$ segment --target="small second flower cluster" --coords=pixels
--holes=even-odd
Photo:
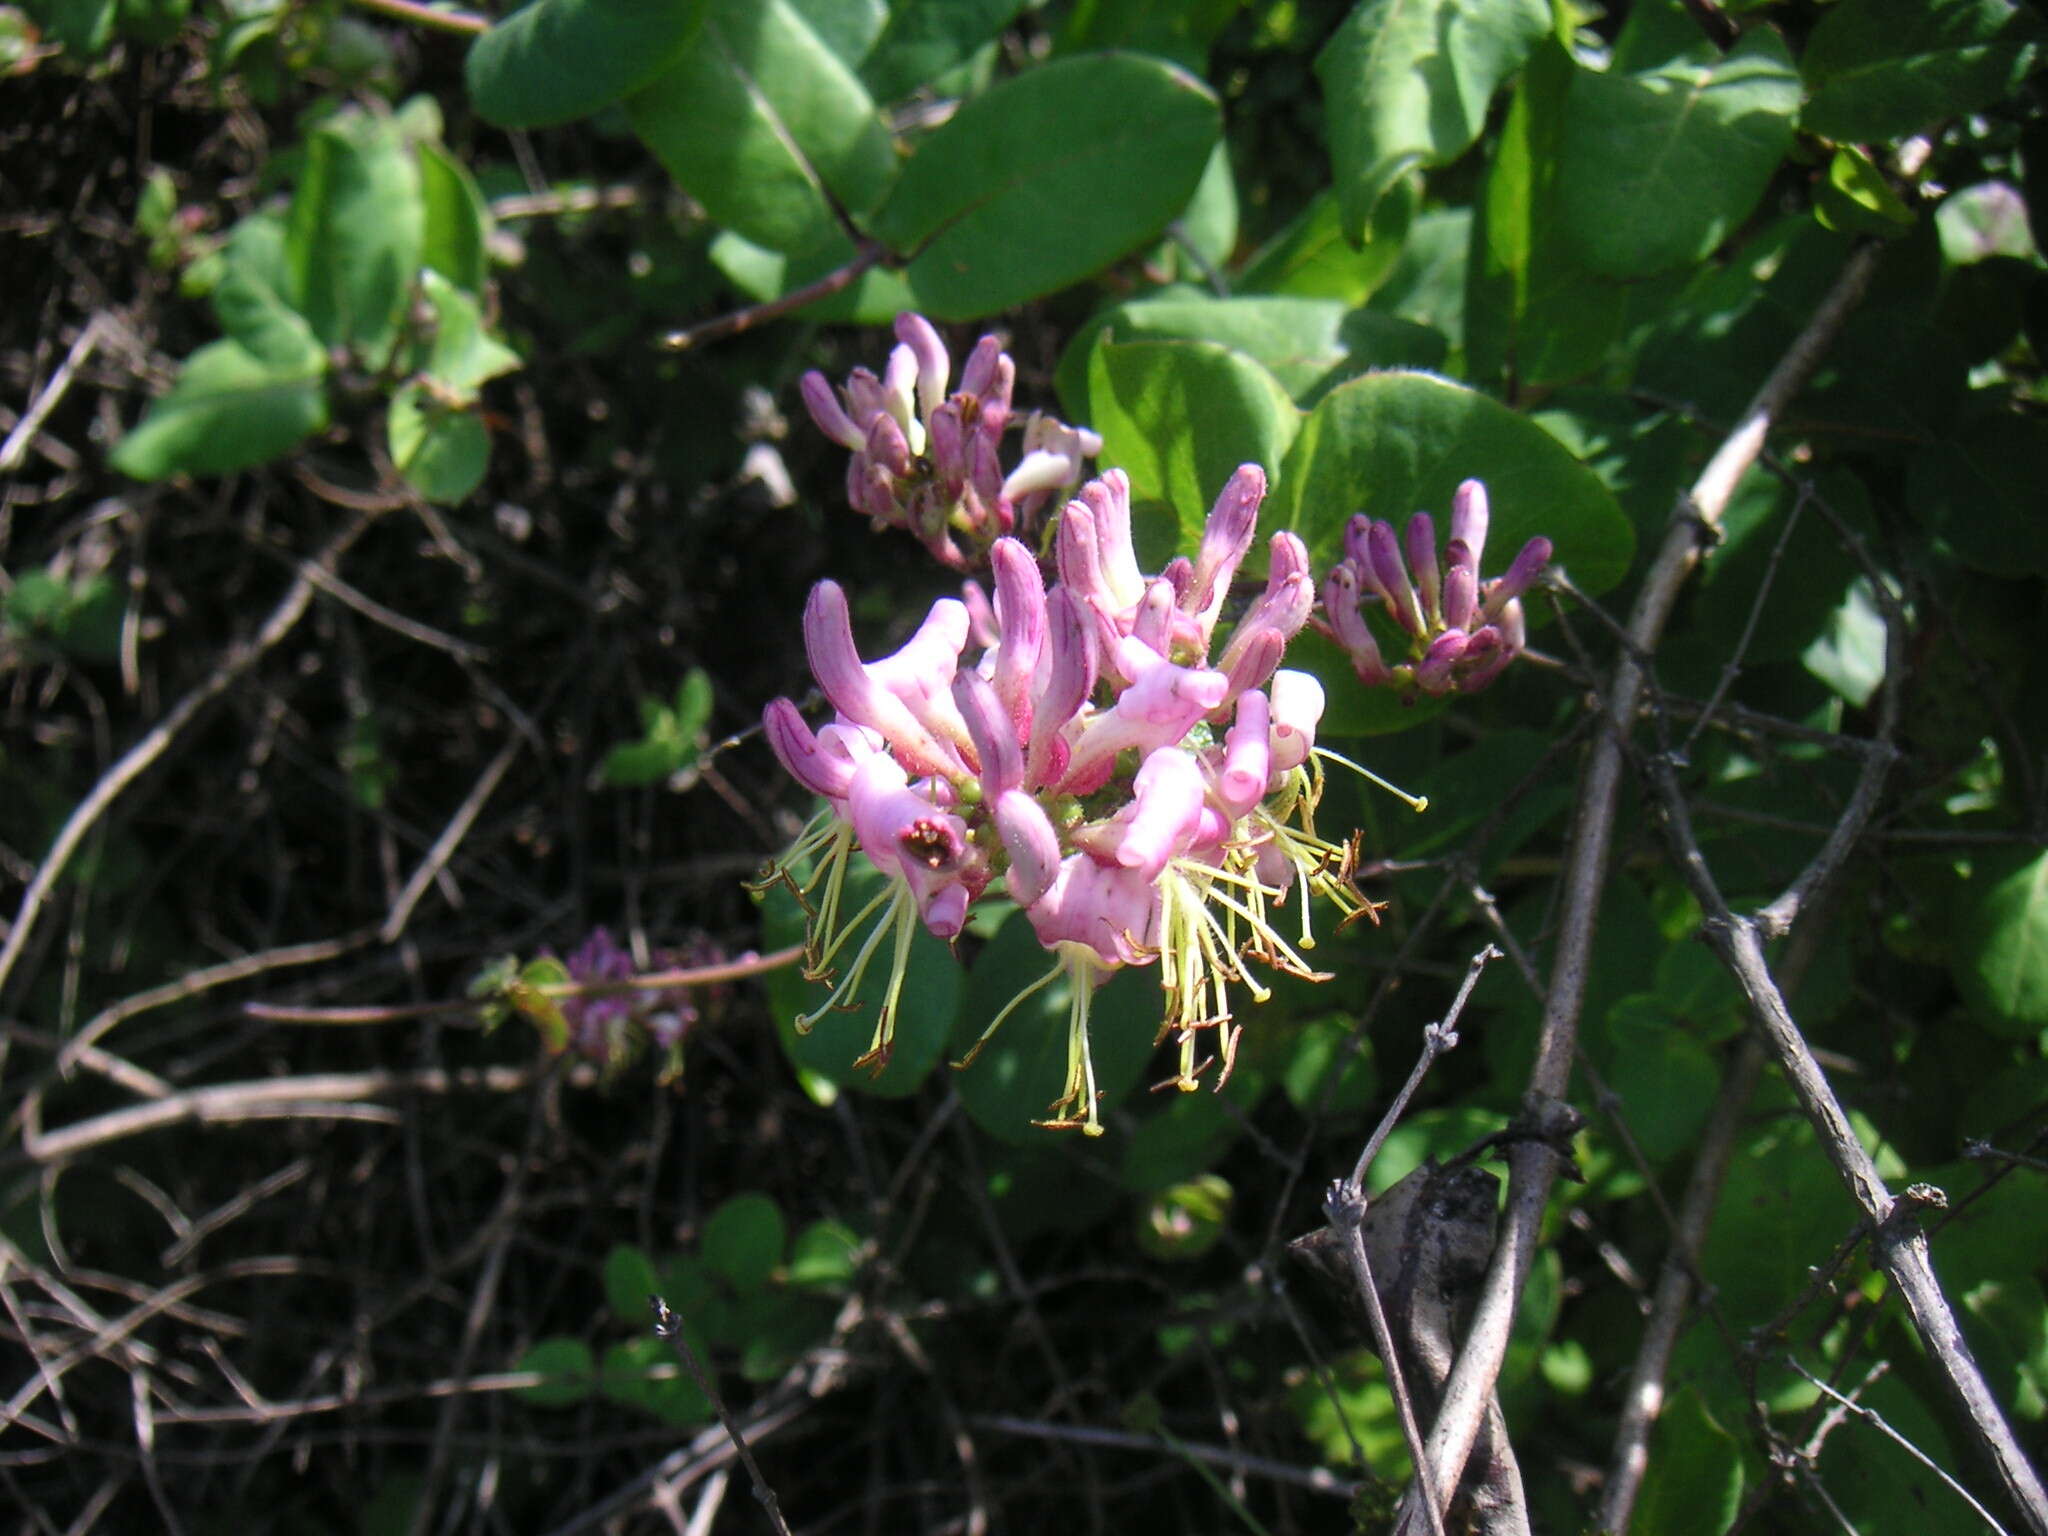
[[[989,547],[995,598],[938,601],[914,636],[895,655],[867,663],[856,652],[843,591],[829,580],[814,587],[803,621],[809,664],[836,717],[814,733],[787,698],[767,707],[765,733],[786,770],[828,802],[779,869],[810,907],[810,974],[835,981],[828,1000],[801,1027],[851,998],[886,943],[892,962],[867,1065],[887,1063],[910,941],[917,924],[948,940],[960,932],[974,903],[998,887],[1023,908],[1055,964],[997,1018],[1061,975],[1070,979],[1068,1082],[1045,1123],[1100,1131],[1088,1041],[1089,1003],[1098,980],[1120,967],[1158,964],[1166,1009],[1161,1035],[1179,1035],[1183,1089],[1215,1059],[1220,1083],[1236,1048],[1228,987],[1266,995],[1245,959],[1309,976],[1309,896],[1330,898],[1347,919],[1371,909],[1352,884],[1355,848],[1320,838],[1312,819],[1322,780],[1312,752],[1324,694],[1313,676],[1279,669],[1285,647],[1307,621],[1316,596],[1305,548],[1291,532],[1270,539],[1267,582],[1217,651],[1216,630],[1233,577],[1251,548],[1266,479],[1249,464],[1237,470],[1213,508],[1198,552],[1147,578],[1132,553],[1128,480],[1117,471],[1090,482],[1061,514],[1055,546],[1058,581],[1049,590],[1030,549],[1006,536]],[[886,878],[883,893],[847,914],[846,875],[855,848]],[[1271,919],[1291,897],[1299,908],[1291,939]],[[1200,1031],[1216,1030],[1216,1055],[1199,1059]]]

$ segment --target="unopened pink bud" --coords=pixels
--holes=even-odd
[[[1205,632],[1213,627],[1215,617],[1228,593],[1229,587],[1253,540],[1259,509],[1266,493],[1266,478],[1260,465],[1244,463],[1233,474],[1217,498],[1208,517],[1195,560],[1194,581],[1183,607],[1200,618]]]
[[[1481,558],[1489,529],[1490,513],[1488,494],[1483,483],[1475,479],[1468,479],[1460,484],[1453,496],[1450,531],[1450,539],[1463,543],[1469,551],[1475,569]]]
[[[822,372],[814,370],[805,373],[800,382],[800,395],[814,422],[827,437],[849,449],[858,451],[865,445],[866,433],[846,412],[837,393]]]
[[[776,698],[763,710],[763,731],[773,752],[786,771],[812,792],[833,799],[844,799],[854,773],[852,763],[825,751],[789,698]]]
[[[916,392],[919,414],[928,420],[946,396],[950,370],[950,359],[942,339],[927,319],[917,313],[903,312],[896,317],[894,328],[897,339],[910,349],[916,361]]]
[[[1507,602],[1522,595],[1541,574],[1552,558],[1552,545],[1549,539],[1538,535],[1527,541],[1506,573],[1489,586],[1485,606],[1488,617],[1498,617]]]
[[[1433,519],[1425,512],[1416,512],[1407,525],[1405,542],[1409,567],[1419,591],[1423,610],[1427,620],[1434,622],[1441,618],[1441,580]]]
[[[1402,561],[1397,539],[1392,525],[1384,521],[1375,521],[1368,534],[1370,569],[1380,590],[1387,599],[1392,617],[1413,635],[1419,636],[1427,632],[1416,592]]]

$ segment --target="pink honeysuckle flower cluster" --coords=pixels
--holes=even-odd
[[[1468,479],[1454,492],[1448,544],[1440,565],[1434,520],[1422,511],[1410,518],[1403,541],[1389,522],[1354,516],[1345,533],[1346,554],[1325,579],[1322,595],[1328,631],[1345,649],[1360,680],[1369,686],[1396,685],[1408,696],[1477,692],[1490,684],[1525,646],[1525,623],[1520,598],[1551,560],[1552,542],[1540,536],[1527,541],[1505,574],[1487,581],[1480,578],[1480,562],[1488,529],[1489,505],[1485,486]],[[1406,639],[1408,655],[1389,661],[1366,619],[1366,609],[1375,604]]]
[[[1007,472],[1002,465],[1002,438],[1011,421],[1015,366],[995,335],[982,336],[950,392],[951,359],[936,329],[922,316],[906,312],[895,319],[896,345],[881,377],[860,366],[838,390],[816,369],[803,376],[800,393],[819,430],[852,451],[847,493],[854,510],[867,514],[876,528],[906,528],[941,562],[959,571],[979,568],[997,537],[1028,532],[1038,511],[1081,478],[1085,460],[1101,452],[1101,437],[1033,410],[1023,421],[1021,458]]]
[[[1313,827],[1323,781],[1314,743],[1324,698],[1316,678],[1278,668],[1287,644],[1308,620],[1315,596],[1305,548],[1292,532],[1272,536],[1266,584],[1212,658],[1215,633],[1233,577],[1252,546],[1265,476],[1246,464],[1217,498],[1198,552],[1147,578],[1132,553],[1128,479],[1116,470],[1088,483],[1062,513],[1055,542],[1058,581],[1049,591],[1031,550],[1011,536],[990,545],[994,601],[942,599],[897,653],[869,663],[856,652],[843,591],[829,580],[813,588],[803,621],[809,662],[835,717],[814,731],[787,698],[764,711],[765,734],[785,769],[828,802],[774,871],[807,905],[809,975],[835,984],[800,1030],[851,998],[886,941],[893,959],[866,1065],[886,1064],[911,940],[918,924],[944,940],[959,935],[974,904],[999,891],[1022,907],[1054,965],[992,1021],[984,1042],[1020,1002],[1063,974],[1070,981],[1068,1081],[1044,1123],[1100,1134],[1088,1033],[1094,986],[1119,967],[1158,965],[1166,1008],[1160,1035],[1180,1038],[1179,1087],[1196,1087],[1198,1031],[1217,1030],[1220,1086],[1236,1050],[1228,984],[1267,997],[1245,960],[1314,977],[1299,951],[1313,947],[1309,897],[1330,898],[1346,920],[1373,910],[1352,884],[1356,845],[1329,843]],[[845,916],[846,874],[855,849],[886,879],[883,894]],[[1298,905],[1296,937],[1282,936],[1268,914],[1292,898]]]

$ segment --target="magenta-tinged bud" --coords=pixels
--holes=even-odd
[[[786,771],[812,792],[835,800],[845,798],[853,775],[853,763],[824,749],[789,699],[777,697],[763,710],[763,731],[773,752]]]
[[[1433,519],[1425,512],[1417,512],[1410,519],[1406,529],[1405,541],[1408,565],[1419,591],[1424,615],[1431,624],[1441,619],[1441,580]]]
[[[1110,600],[1100,576],[1100,565],[1094,511],[1082,501],[1068,501],[1060,516],[1054,546],[1055,561],[1060,585],[1079,599],[1092,603],[1106,603]]]
[[[1523,608],[1519,601],[1511,599],[1503,608],[1499,622],[1505,647],[1513,654],[1526,648],[1526,627]]]
[[[1266,693],[1254,687],[1238,695],[1235,723],[1227,734],[1224,761],[1218,776],[1217,797],[1232,820],[1245,814],[1264,796],[1271,771],[1271,714]]]
[[[1080,498],[1093,511],[1099,578],[1110,608],[1118,612],[1136,605],[1144,593],[1145,581],[1138,568],[1132,542],[1128,476],[1122,470],[1112,469],[1081,487]]]
[[[1476,693],[1490,685],[1510,663],[1522,648],[1518,637],[1512,642],[1507,634],[1489,625],[1475,632],[1461,662],[1460,690],[1469,693]],[[1519,604],[1511,602],[1510,607],[1519,612]]]
[[[806,373],[800,381],[800,393],[806,407],[814,422],[827,437],[847,448],[858,451],[865,446],[866,433],[847,413],[831,383],[821,371],[813,370]]]
[[[1357,569],[1348,559],[1334,566],[1324,581],[1323,606],[1332,636],[1347,653],[1360,680],[1368,686],[1378,686],[1392,679],[1384,663],[1379,646],[1361,612]]]
[[[1359,569],[1362,575],[1371,571],[1371,560],[1369,542],[1372,520],[1363,514],[1355,514],[1347,521],[1344,534],[1344,544],[1347,558]],[[1376,587],[1368,580],[1365,589],[1376,591]]]
[[[1552,542],[1541,536],[1532,538],[1524,545],[1507,572],[1488,587],[1484,609],[1489,618],[1498,617],[1508,602],[1521,596],[1542,573],[1552,558]]]
[[[1047,787],[1064,779],[1069,761],[1068,746],[1060,733],[1094,691],[1097,675],[1092,619],[1083,610],[1074,596],[1063,586],[1054,589],[1047,598],[1047,676],[1036,699],[1027,750],[1026,785],[1034,789]]]
[[[880,732],[907,767],[921,774],[953,775],[965,771],[958,753],[933,735],[901,698],[870,676],[854,644],[845,597],[837,584],[826,579],[814,585],[803,616],[806,650],[812,672],[827,698],[845,719]]]
[[[1471,638],[1464,630],[1449,630],[1437,637],[1430,645],[1421,661],[1416,664],[1414,671],[1415,684],[1422,692],[1434,695],[1448,692],[1454,685],[1453,668],[1468,648]]]
[[[994,818],[1000,840],[1009,859],[1007,886],[1013,899],[1027,907],[1038,900],[1050,886],[1059,871],[1061,852],[1056,832],[1044,809],[1028,794],[1012,788],[995,801]]]
[[[916,395],[918,364],[915,352],[909,346],[899,345],[892,349],[882,379],[882,388],[887,412],[897,422],[914,453],[922,453],[924,445],[924,432],[917,409]]]
[[[1205,789],[1201,773],[1193,758],[1176,745],[1156,749],[1146,757],[1134,779],[1132,811],[1116,850],[1117,861],[1126,868],[1137,870],[1148,880],[1154,880],[1172,858],[1185,851],[1198,833]]]
[[[849,417],[866,433],[875,417],[890,414],[889,398],[882,382],[870,369],[857,367],[849,374],[845,388],[845,395]]]
[[[989,333],[978,340],[963,368],[959,383],[960,391],[975,398],[984,408],[1000,390],[1007,407],[1007,391],[1003,389],[1003,364],[1007,359],[999,337]]]
[[[1011,719],[1020,739],[1028,739],[1033,711],[1031,693],[1047,638],[1047,605],[1043,579],[1035,559],[1021,543],[1011,538],[999,538],[989,552],[996,583],[996,613],[997,635],[992,677],[994,689]]]
[[[894,417],[885,413],[873,417],[870,423],[865,448],[866,455],[873,463],[899,479],[909,475],[913,467],[912,448],[903,430]]]
[[[903,312],[896,317],[894,331],[898,341],[909,348],[916,361],[916,395],[919,414],[928,420],[946,396],[950,369],[950,358],[942,339],[927,319],[917,313]]]
[[[1478,582],[1475,568],[1470,563],[1459,561],[1450,565],[1445,578],[1442,605],[1443,618],[1447,628],[1461,631],[1470,625],[1478,609]],[[1454,555],[1464,550],[1463,542],[1454,542],[1451,548]]]
[[[1205,634],[1212,629],[1231,582],[1251,546],[1260,506],[1266,493],[1266,479],[1262,468],[1254,463],[1239,466],[1212,505],[1194,564],[1194,581],[1183,607],[1200,619]]]
[[[1019,787],[1024,773],[1023,754],[1011,721],[990,683],[971,669],[962,669],[954,677],[952,687],[953,699],[962,717],[980,765],[980,780],[985,800],[992,803],[1006,791]]]
[[[1325,708],[1326,696],[1321,683],[1312,673],[1284,669],[1274,673],[1270,691],[1270,705],[1272,724],[1272,773],[1284,773],[1302,765],[1313,750],[1317,730]]]
[[[958,408],[949,401],[934,411],[928,419],[928,454],[933,476],[952,496],[957,497],[970,478],[973,468],[973,451]]]
[[[1372,524],[1368,537],[1368,550],[1372,575],[1389,604],[1391,616],[1413,635],[1420,636],[1428,632],[1416,593],[1402,560],[1395,531],[1390,523],[1378,520]]]
[[[1450,530],[1450,539],[1463,543],[1469,551],[1475,571],[1481,558],[1489,529],[1490,513],[1488,494],[1483,483],[1475,479],[1468,479],[1460,484],[1453,495]]]

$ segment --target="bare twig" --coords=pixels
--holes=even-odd
[[[1791,1368],[1846,1411],[1872,1425],[1904,1449],[1968,1504],[1973,1511],[1996,1536],[2009,1536],[2005,1529],[1973,1495],[1910,1440],[1900,1433],[1879,1414],[1841,1393],[1811,1372],[1794,1357],[1788,1355],[1784,1358]]]
[[[1491,960],[1504,957],[1501,949],[1489,943],[1473,956],[1461,985],[1443,1019],[1425,1027],[1422,1052],[1405,1083],[1385,1113],[1357,1159],[1349,1183],[1362,1191],[1368,1171],[1433,1063],[1458,1045],[1457,1023],[1483,970]]]
[[[792,1536],[775,1494],[761,1470],[740,1427],[727,1407],[715,1384],[704,1370],[686,1336],[681,1320],[659,1295],[649,1297],[656,1335],[669,1342],[700,1390],[711,1404],[749,1475],[755,1495],[766,1511],[779,1536]]]
[[[1304,1468],[1214,1446],[1192,1443],[1176,1437],[1170,1449],[1186,1458],[1269,1481],[1346,1499],[1353,1497],[1363,1485],[1339,1478],[1323,1468]],[[995,1415],[976,1415],[967,1420],[971,1426],[1026,1438],[1152,1452],[1162,1449],[1157,1436],[1083,1425],[1067,1425]]]
[[[425,29],[467,36],[479,35],[488,30],[491,24],[490,17],[416,0],[351,0],[358,7],[389,18],[407,22]]]
[[[209,675],[183,698],[103,775],[67,819],[26,890],[0,953],[0,994],[4,991],[46,900],[88,833],[125,789],[159,760],[200,712],[236,682],[291,631],[306,612],[318,584],[312,569],[332,566],[372,523],[374,513],[359,513],[313,559],[301,563],[299,573],[253,637],[230,646]]]
[[[445,867],[524,745],[523,738],[515,733],[491,761],[407,881],[380,930],[379,937],[383,943],[391,944],[403,933],[419,900]]]
[[[274,1118],[365,1118],[365,1107],[386,1098],[416,1094],[439,1095],[467,1091],[502,1093],[523,1090],[551,1069],[546,1066],[515,1068],[387,1070],[260,1079],[193,1089],[70,1124],[45,1134],[33,1114],[24,1126],[23,1149],[30,1161],[49,1163],[110,1142],[179,1124],[210,1124]]]
[[[1619,798],[1625,738],[1635,718],[1647,678],[1642,658],[1653,651],[1685,583],[1701,557],[1703,534],[1718,523],[1740,478],[1756,460],[1772,425],[1803,385],[1871,281],[1878,248],[1867,244],[1852,255],[1827,298],[1758,391],[1736,427],[1674,510],[1663,544],[1647,571],[1628,625],[1629,645],[1619,657],[1602,707],[1607,727],[1594,741],[1582,779],[1560,910],[1558,944],[1529,1088],[1536,1102],[1560,1100],[1568,1087]],[[1438,1490],[1455,1489],[1488,1406],[1506,1351],[1519,1297],[1535,1255],[1540,1225],[1557,1171],[1557,1154],[1541,1141],[1529,1139],[1509,1148],[1510,1186],[1507,1206],[1493,1261],[1428,1445]]]
[[[822,277],[778,297],[752,305],[699,324],[667,333],[659,343],[671,351],[681,351],[742,333],[758,325],[779,318],[849,287],[870,269],[889,258],[887,247],[865,238],[858,243],[852,260]]]
[[[29,404],[0,446],[0,474],[12,473],[18,467],[45,421],[64,397],[77,373],[100,343],[108,327],[106,316],[95,315],[80,332],[63,360],[42,389]]]

